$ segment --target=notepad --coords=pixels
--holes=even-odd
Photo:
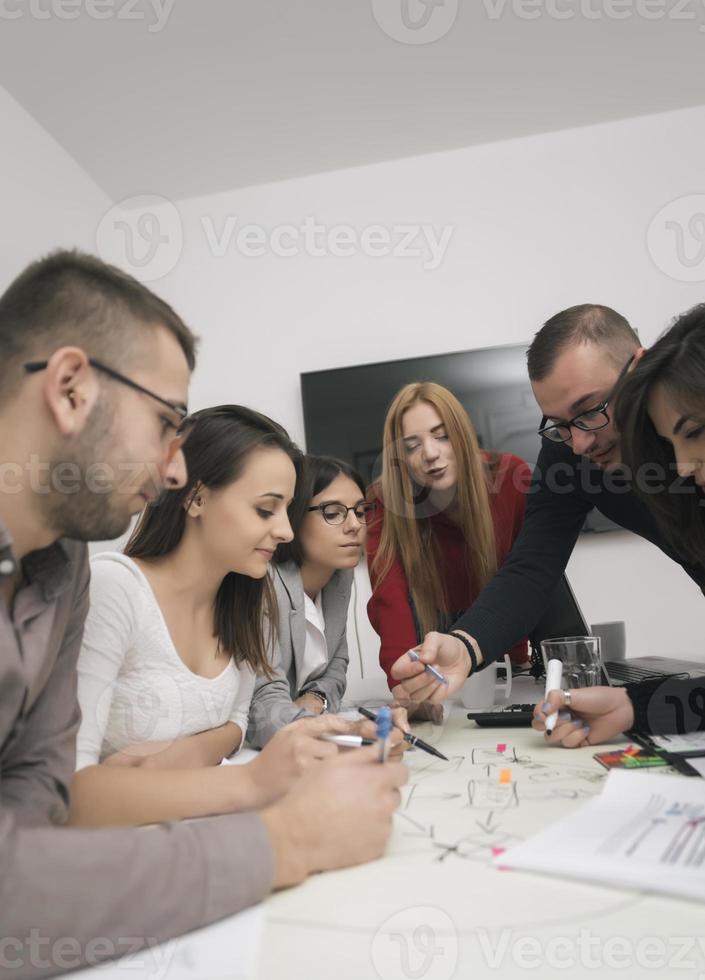
[[[528,840],[510,848],[494,859],[498,866],[595,881],[617,887],[642,889],[705,901],[705,783],[700,779],[622,770],[611,770],[602,793],[564,819],[550,825]]]

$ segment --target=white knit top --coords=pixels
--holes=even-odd
[[[132,744],[177,739],[218,727],[229,721],[236,723],[245,735],[255,676],[248,666],[237,667],[230,659],[216,678],[207,678],[194,674],[181,659],[172,641],[152,588],[137,564],[123,554],[106,551],[91,558],[90,604],[78,665],[78,696],[83,718],[77,739],[77,769],[100,762],[107,756]]]

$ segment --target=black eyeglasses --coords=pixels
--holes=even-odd
[[[537,433],[551,442],[564,443],[572,439],[571,428],[576,428],[582,431],[595,431],[606,427],[611,421],[606,411],[627,371],[634,359],[634,355],[632,355],[622,369],[614,385],[604,400],[592,409],[581,413],[568,421],[547,425],[547,417],[543,416]]]
[[[331,525],[342,525],[346,521],[348,513],[352,511],[360,524],[367,524],[370,513],[375,509],[373,504],[364,503],[356,505],[352,507],[347,507],[341,503],[324,503],[318,505],[309,507],[307,511],[320,511],[325,521]]]
[[[169,462],[174,457],[183,444],[191,428],[191,421],[185,408],[162,397],[110,367],[95,358],[89,358],[88,363],[95,369],[102,372],[114,380],[127,386],[138,392],[151,398],[177,415],[180,421],[176,429],[176,433],[169,446],[168,455]],[[24,369],[29,375],[40,372],[48,368],[48,360],[43,361],[24,363]]]

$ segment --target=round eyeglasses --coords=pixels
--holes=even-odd
[[[367,525],[371,512],[375,509],[373,504],[365,503],[356,505],[351,507],[347,507],[341,503],[324,503],[326,502],[308,508],[309,512],[316,511],[320,511],[325,521],[331,525],[342,525],[346,521],[348,513],[352,511],[360,524]]]

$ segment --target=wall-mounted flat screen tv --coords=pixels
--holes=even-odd
[[[541,414],[535,402],[526,371],[526,345],[510,345],[465,351],[311,372],[300,374],[307,452],[334,455],[354,465],[369,483],[379,475],[383,425],[387,408],[397,391],[405,384],[416,381],[434,381],[450,389],[465,407],[474,424],[482,448],[516,454],[534,466],[540,447],[540,437],[536,434]],[[613,530],[616,526],[594,510],[586,522],[585,531]]]

